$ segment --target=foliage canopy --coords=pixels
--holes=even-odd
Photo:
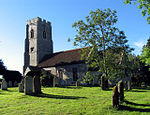
[[[0,61],[0,75],[3,75],[5,72],[6,71],[6,67],[5,67],[3,62],[1,58]]]
[[[136,5],[137,3],[138,8],[142,10],[141,12],[143,16],[146,16],[147,18],[148,23],[150,24],[150,0],[125,0],[125,4],[129,4],[134,3]]]
[[[74,44],[75,46],[84,47],[88,47],[82,49],[82,59],[86,59],[89,66],[90,67],[99,69],[98,71],[106,74],[106,77],[108,77],[108,75],[113,76],[110,74],[117,73],[115,72],[120,73],[117,71],[121,71],[119,66],[123,66],[120,63],[121,60],[120,59],[123,53],[129,53],[131,50],[127,44],[126,44],[128,40],[127,40],[125,35],[124,32],[119,30],[115,25],[118,19],[115,10],[112,11],[109,9],[110,8],[102,10],[98,9],[95,11],[91,11],[89,16],[87,16],[85,21],[81,20],[80,20],[72,25],[77,33],[74,40]]]
[[[147,63],[145,64],[150,66],[150,37],[147,41],[147,44],[143,46],[143,50],[141,56],[140,57],[142,61],[142,62]]]

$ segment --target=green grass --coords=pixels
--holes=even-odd
[[[142,114],[140,115],[150,114],[150,90],[148,89],[134,89],[131,91],[125,92],[125,94],[126,104],[125,102],[121,104],[121,109],[119,110],[112,108],[112,91],[110,90],[106,91],[102,91],[99,87],[77,87],[71,86],[73,87],[55,88],[42,88],[42,90],[43,94],[39,96],[34,96],[24,95],[24,93],[20,93],[18,92],[18,88],[8,88],[8,91],[2,91],[0,88],[0,115],[104,115],[117,115],[115,114],[122,115],[129,115],[127,114],[137,115]]]

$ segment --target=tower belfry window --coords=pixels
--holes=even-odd
[[[32,28],[30,35],[31,33],[31,38],[34,38],[34,30]]]
[[[34,47],[31,47],[31,52],[35,51],[34,50]]]
[[[46,33],[44,29],[43,34],[43,38],[46,39]]]

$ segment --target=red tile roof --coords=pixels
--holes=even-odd
[[[80,49],[76,49],[65,51],[55,53],[50,55],[46,55],[43,59],[39,64],[38,66],[41,67],[52,67],[60,65],[73,64],[79,63],[83,63],[86,61],[82,60],[81,59],[81,47]]]

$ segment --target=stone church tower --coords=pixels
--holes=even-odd
[[[52,30],[51,23],[46,21],[47,20],[42,20],[42,19],[38,17],[35,19],[29,20],[27,21],[26,30],[25,48],[24,57],[24,64],[23,73],[24,73],[27,67],[30,66],[37,66],[42,59],[46,54],[52,54],[53,52],[53,47],[52,34]]]

